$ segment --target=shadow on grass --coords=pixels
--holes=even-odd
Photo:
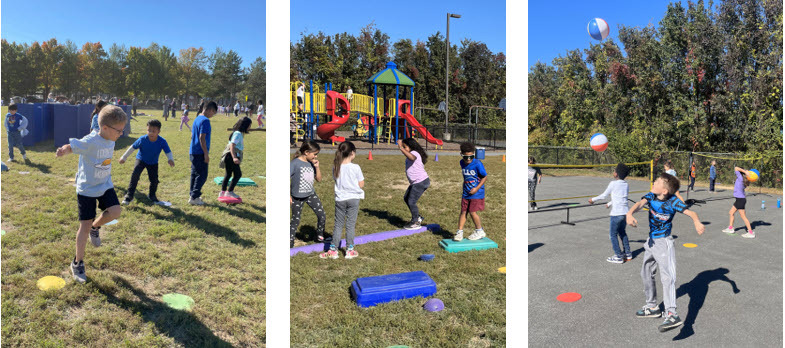
[[[51,166],[43,164],[35,163],[28,159],[27,160],[23,160],[23,162],[20,162],[27,166],[35,169],[43,173],[47,174],[51,172],[50,170]]]
[[[545,244],[543,243],[532,243],[534,244],[529,244],[528,248],[528,252],[530,253],[538,248],[543,246]]]
[[[387,211],[372,209],[364,208],[360,210],[369,215],[377,218],[382,220],[386,220],[390,225],[395,226],[403,226],[409,222],[398,216],[392,215]]]
[[[684,321],[684,325],[678,335],[673,338],[674,341],[682,340],[691,336],[694,334],[693,325],[709,291],[709,284],[714,281],[723,281],[727,282],[731,285],[734,295],[740,292],[735,282],[725,275],[730,272],[725,268],[718,268],[713,270],[704,271],[698,274],[692,281],[682,284],[676,291],[677,298],[685,295],[689,295],[690,301],[688,307],[688,313]]]
[[[155,325],[158,331],[173,339],[184,346],[217,347],[232,347],[229,343],[214,335],[212,331],[201,322],[192,314],[186,311],[172,309],[162,302],[150,298],[142,291],[135,288],[124,279],[118,276],[113,276],[112,279],[118,288],[125,288],[134,294],[139,300],[122,299],[116,296],[118,289],[103,288],[94,283],[97,287],[99,292],[106,297],[108,302],[135,314],[141,314],[142,319]]]
[[[251,247],[256,246],[256,243],[250,240],[241,238],[236,232],[231,229],[208,220],[200,216],[186,213],[178,208],[161,206],[164,208],[172,212],[173,216],[166,216],[155,211],[146,211],[146,213],[154,215],[156,219],[163,220],[176,220],[188,224],[197,229],[205,231],[205,233],[220,237],[221,237],[232,243],[245,247]]]

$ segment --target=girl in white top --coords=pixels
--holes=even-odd
[[[257,129],[262,129],[264,125],[263,121],[264,117],[264,109],[261,98],[258,102],[257,115],[257,119],[258,125]]]
[[[354,247],[355,226],[359,208],[359,201],[364,198],[364,178],[360,166],[351,162],[356,156],[356,147],[348,140],[339,145],[335,156],[333,173],[335,196],[335,223],[332,242],[329,251],[319,254],[321,258],[337,259],[339,257],[338,248],[340,244],[344,225],[346,229],[346,259],[356,258],[358,254]]]

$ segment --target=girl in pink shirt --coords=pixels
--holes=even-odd
[[[427,162],[428,155],[415,139],[411,138],[397,141],[399,149],[406,158],[405,162],[406,174],[410,184],[404,196],[404,200],[410,210],[412,217],[410,221],[404,228],[408,230],[415,230],[421,228],[421,224],[424,219],[419,213],[417,202],[425,191],[430,185],[429,177],[423,165]]]

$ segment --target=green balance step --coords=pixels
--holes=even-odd
[[[241,178],[237,185],[238,186],[257,186],[257,185],[252,179],[248,178]],[[215,184],[220,185],[223,183],[223,178],[225,177],[216,177],[214,180]]]
[[[497,243],[486,237],[478,240],[471,240],[465,239],[459,242],[451,239],[444,239],[438,244],[447,251],[453,253],[471,250],[483,250],[487,249],[498,248]]]

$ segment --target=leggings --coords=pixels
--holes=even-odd
[[[189,120],[187,116],[183,116],[182,120],[181,118],[180,132],[182,129],[183,125],[185,125],[189,130],[191,129],[189,123],[188,125]]]
[[[331,247],[340,247],[343,229],[345,225],[346,231],[346,247],[354,247],[355,228],[359,207],[360,199],[350,199],[348,200],[335,202],[335,222]]]
[[[314,193],[308,197],[302,198],[292,197],[293,202],[291,206],[290,235],[290,247],[293,247],[296,232],[299,226],[303,205],[306,204],[313,210],[317,217],[317,236],[323,236],[324,234],[326,219],[326,215],[321,202],[317,195]]]
[[[412,223],[416,223],[420,217],[419,210],[417,206],[417,202],[425,191],[430,185],[430,179],[426,178],[425,180],[418,183],[412,184],[408,187],[404,196],[404,200],[408,207],[411,213],[412,217],[410,221]]]
[[[537,184],[537,182],[535,181],[528,181],[528,185],[529,197],[531,201],[535,200],[535,192]],[[531,202],[530,206],[533,208],[537,206],[536,202]]]
[[[263,114],[259,114],[257,118],[258,125],[261,126],[262,126],[263,122],[262,123]]]
[[[228,187],[228,191],[233,191],[242,176],[240,165],[233,162],[233,158],[231,154],[227,154],[224,159],[225,169],[226,173],[222,185],[222,191],[227,191],[227,187],[230,177],[231,179],[231,183]]]

